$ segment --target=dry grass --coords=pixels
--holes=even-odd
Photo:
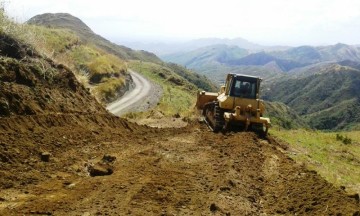
[[[11,36],[24,43],[28,44],[33,47],[42,55],[52,59],[57,63],[65,65],[73,71],[78,80],[85,86],[92,89],[99,101],[106,101],[113,96],[116,96],[118,92],[125,84],[125,77],[127,74],[127,66],[125,61],[115,56],[108,53],[92,44],[83,42],[75,33],[67,29],[57,29],[17,23],[5,15],[4,9],[1,10],[3,4],[0,3],[0,32]],[[90,80],[96,80],[96,86],[91,86]]]

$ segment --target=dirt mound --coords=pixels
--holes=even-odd
[[[42,57],[29,47],[21,44],[15,40],[5,35],[0,35],[0,116],[23,115],[29,115],[53,113],[106,113],[105,109],[99,104],[94,99],[86,89],[78,83],[75,77],[71,71],[62,65],[55,64],[52,60]]]
[[[275,141],[259,139],[255,133],[239,133],[217,134],[210,132],[205,125],[190,125],[184,128],[170,129],[157,129],[130,123],[122,119],[105,115],[86,116],[82,115],[59,115],[50,117],[32,116],[26,117],[33,127],[24,128],[20,131],[13,129],[4,131],[0,129],[1,170],[0,214],[9,215],[34,214],[75,215],[115,214],[144,215],[245,215],[278,214],[293,215],[297,214],[318,215],[351,215],[360,210],[358,200],[350,197],[341,190],[332,186],[314,172],[307,170],[282,153],[281,148]],[[50,152],[49,162],[41,161],[41,152]],[[100,174],[92,177],[90,172],[95,167]],[[98,164],[104,164],[104,158],[111,165],[98,168]],[[16,121],[9,117],[6,121]],[[57,124],[55,119],[65,124]]]

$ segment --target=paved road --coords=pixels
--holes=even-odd
[[[134,89],[128,92],[123,96],[117,100],[108,105],[107,108],[109,111],[115,115],[119,116],[125,113],[130,111],[133,106],[137,103],[140,102],[146,98],[151,92],[152,85],[151,84],[148,80],[139,74],[131,70],[129,70],[135,85]]]

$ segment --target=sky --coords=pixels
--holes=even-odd
[[[35,15],[48,12],[52,13],[61,12],[69,13],[79,18],[84,22],[95,32],[111,40],[119,40],[152,42],[164,42],[216,37],[221,38],[235,38],[239,37],[263,45],[288,45],[292,46],[305,45],[328,45],[337,43],[360,44],[360,0],[215,0],[104,0],[98,1],[82,0],[1,0],[5,5],[5,9],[8,15],[19,22],[23,22]]]

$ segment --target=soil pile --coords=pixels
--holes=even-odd
[[[63,113],[106,113],[105,109],[93,99],[89,92],[83,86],[79,84],[71,71],[64,66],[55,64],[51,59],[43,58],[31,48],[20,43],[12,38],[5,35],[0,35],[0,116],[27,115],[31,115]]]
[[[102,116],[67,115],[58,117],[67,124],[51,126],[53,119],[32,121],[33,129],[19,132],[11,131],[1,131],[0,141],[1,161],[1,169],[0,215],[40,214],[57,215],[268,215],[280,214],[291,215],[356,215],[360,208],[358,199],[331,185],[314,172],[307,170],[283,154],[279,145],[273,140],[264,140],[252,133],[239,133],[217,134],[208,131],[206,126],[197,124],[177,129],[156,129],[129,123],[124,120],[106,115]],[[48,162],[41,156],[50,154]]]

